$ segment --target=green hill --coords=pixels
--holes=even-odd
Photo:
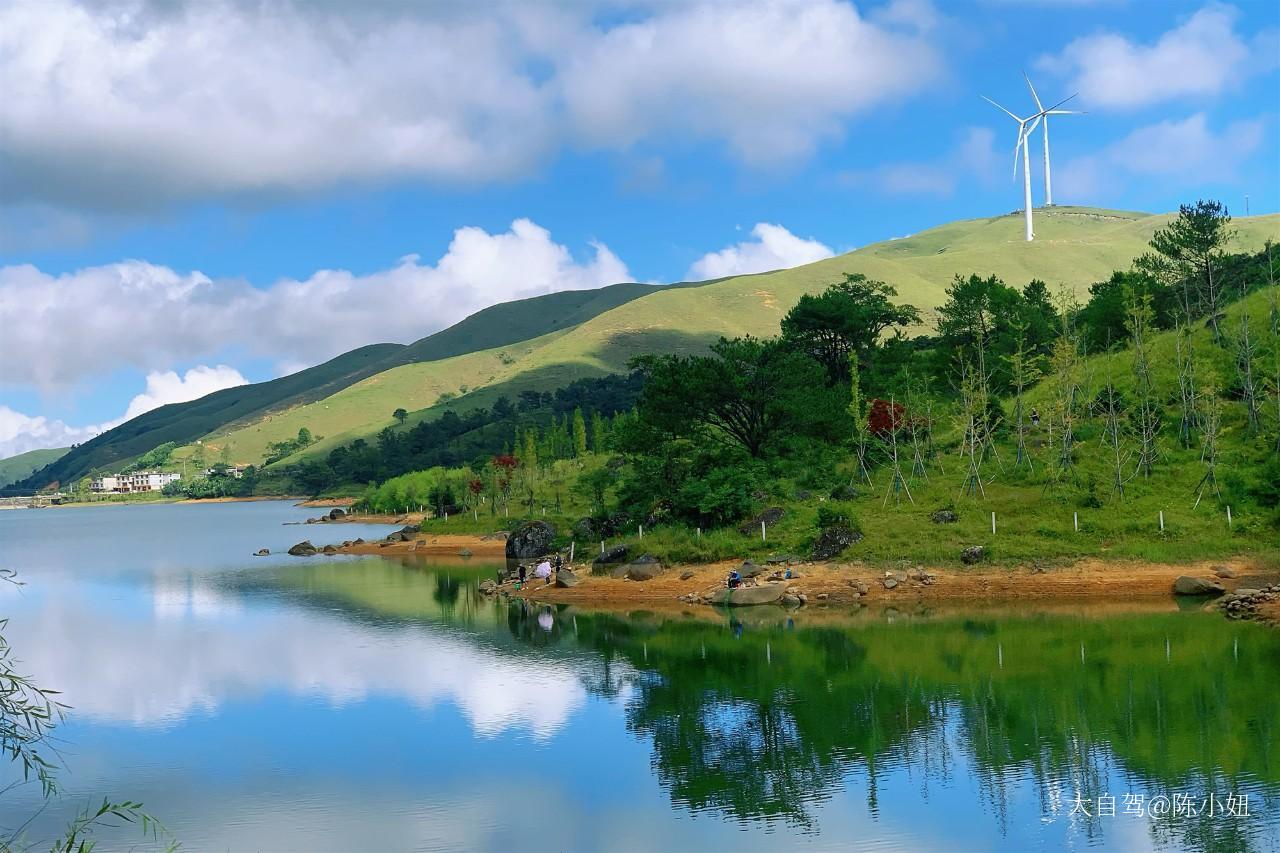
[[[270,420],[273,412],[296,408],[327,397],[360,380],[411,362],[446,359],[479,348],[497,347],[568,327],[652,291],[651,286],[626,282],[590,291],[568,291],[520,300],[487,308],[448,328],[409,345],[376,344],[353,350],[322,364],[274,380],[220,391],[191,402],[168,405],[133,419],[72,450],[46,470],[21,475],[27,479],[18,485],[32,490],[54,481],[71,482],[97,470],[116,468],[166,441],[184,445],[218,430],[234,429],[241,421]],[[266,444],[244,448],[246,461],[259,461]]]
[[[34,472],[55,461],[67,453],[70,448],[62,448],[40,449],[33,450],[0,460],[0,489],[25,478]]]
[[[501,394],[514,398],[521,390],[558,388],[577,378],[621,371],[631,356],[646,352],[698,352],[720,335],[776,335],[782,315],[806,292],[817,292],[847,273],[859,272],[895,285],[902,300],[926,310],[940,305],[954,274],[994,274],[1019,286],[1036,277],[1055,287],[1075,288],[1083,301],[1088,285],[1126,267],[1145,250],[1154,230],[1168,223],[1172,216],[1061,206],[1037,213],[1037,241],[1024,242],[1020,217],[1012,215],[950,223],[908,237],[882,242],[836,257],[787,270],[729,278],[695,287],[658,289],[597,314],[569,330],[558,330],[513,346],[493,347],[449,358],[400,366],[356,383],[323,400],[283,410],[209,435],[205,442],[217,446],[230,442],[237,460],[261,460],[268,443],[288,439],[304,426],[323,438],[306,452],[316,453],[393,424],[392,412],[400,406],[414,413],[410,421],[437,416],[447,408],[464,409],[490,405]],[[1258,248],[1267,236],[1280,237],[1280,215],[1235,220],[1237,248]]]

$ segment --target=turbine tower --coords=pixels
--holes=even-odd
[[[1028,139],[1037,126],[1050,114],[1063,114],[1071,112],[1058,109],[1061,105],[1075,96],[1074,94],[1046,110],[1037,102],[1038,112],[1026,118],[1020,117],[984,95],[983,98],[1018,122],[1018,137],[1015,147],[1014,176],[1016,180],[1019,155],[1021,156],[1023,169],[1025,236],[1026,241],[1032,241],[1034,237],[1032,209],[1031,179],[1029,161]],[[1046,175],[1048,164],[1047,133],[1046,135]],[[1048,178],[1045,185],[1048,187]]]
[[[1051,183],[1051,176],[1048,115],[1062,115],[1083,114],[1083,111],[1051,109],[1045,110],[1027,74],[1023,71],[1023,74],[1040,114],[1043,118],[1043,154],[1045,207],[1053,206]]]
[[[1034,237],[1032,211],[1031,181],[1027,151],[1027,139],[1031,132],[1042,119],[1042,115],[1038,114],[1027,118],[1021,118],[1010,111],[984,95],[983,98],[1018,122],[1018,137],[1015,146],[1014,176],[1016,180],[1019,154],[1021,153],[1023,169],[1025,235],[1026,241],[1032,241]]]

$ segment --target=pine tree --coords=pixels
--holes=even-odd
[[[1195,432],[1200,426],[1200,393],[1197,383],[1196,369],[1197,365],[1192,334],[1189,326],[1179,324],[1175,332],[1175,358],[1179,389],[1179,407],[1180,411],[1179,432],[1179,439],[1182,445],[1188,448],[1192,446]]]
[[[1249,325],[1250,317],[1246,310],[1241,314],[1238,334],[1235,339],[1236,369],[1241,391],[1241,399],[1245,406],[1249,435],[1255,435],[1261,430],[1261,419],[1258,401],[1258,392],[1254,364],[1257,348],[1256,341],[1252,338]]]
[[[587,451],[587,431],[584,417],[581,408],[575,408],[573,413],[572,426],[573,454],[576,459],[586,455]]]
[[[1109,453],[1112,472],[1112,496],[1124,501],[1126,483],[1138,472],[1126,474],[1129,462],[1134,452],[1127,446],[1126,420],[1120,397],[1113,383],[1108,381],[1102,394],[1101,413],[1104,421],[1103,442]]]
[[[1193,508],[1197,507],[1207,489],[1212,488],[1215,496],[1220,500],[1221,494],[1218,484],[1217,473],[1222,407],[1217,391],[1211,384],[1204,388],[1201,441],[1201,462],[1204,467],[1204,473],[1196,488],[1196,500]]]
[[[870,441],[867,404],[862,395],[860,384],[859,361],[856,351],[849,356],[851,378],[850,383],[851,395],[847,410],[853,420],[853,440],[856,459],[856,467],[854,478],[864,480],[868,485],[872,482],[867,464],[867,457]]]
[[[1145,478],[1150,478],[1158,455],[1157,439],[1160,427],[1160,406],[1155,392],[1151,369],[1151,344],[1150,333],[1153,317],[1150,295],[1144,294],[1131,297],[1128,304],[1126,324],[1133,341],[1133,357],[1132,366],[1135,382],[1135,408],[1134,416],[1138,439],[1137,470]],[[1108,391],[1114,395],[1114,389],[1109,384]]]
[[[986,497],[982,477],[982,469],[988,444],[987,428],[988,421],[984,395],[985,383],[979,376],[977,368],[966,363],[961,368],[961,379],[959,387],[960,403],[958,418],[962,439],[961,453],[965,468],[961,489],[961,495]]]

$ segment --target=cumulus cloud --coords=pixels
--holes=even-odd
[[[70,426],[60,420],[46,418],[42,416],[29,416],[0,404],[0,460],[35,449],[64,447],[85,441],[102,431],[100,426],[76,427]]]
[[[409,255],[389,269],[359,276],[343,270],[320,270],[304,280],[284,279],[262,290],[235,279],[214,280],[197,271],[185,273],[141,261],[127,261],[51,276],[28,264],[0,268],[0,365],[0,383],[58,389],[124,367],[161,371],[177,361],[211,357],[230,344],[282,363],[311,364],[374,341],[409,342],[451,324],[490,304],[556,291],[592,288],[630,279],[626,265],[603,244],[593,243],[590,257],[578,262],[566,247],[553,241],[547,230],[526,219],[518,219],[507,232],[491,234],[477,227],[458,228],[445,254],[433,266]],[[46,347],[54,329],[60,339],[85,342],[83,346]],[[226,379],[228,375],[188,375],[186,382]],[[40,359],[26,357],[39,350]]]
[[[1087,198],[1125,187],[1138,180],[1156,179],[1163,185],[1201,185],[1205,180],[1234,180],[1237,166],[1259,149],[1265,137],[1265,121],[1261,118],[1234,122],[1217,131],[1211,127],[1204,113],[1197,113],[1181,120],[1170,120],[1139,128],[1096,153],[1072,159],[1055,170],[1056,183],[1070,197]]]
[[[753,240],[744,241],[715,252],[710,252],[693,263],[686,274],[686,280],[704,280],[792,267],[831,257],[834,253],[829,247],[816,240],[797,237],[783,226],[769,223],[758,223],[752,230]]]
[[[60,420],[37,416],[29,416],[0,404],[0,459],[35,449],[61,447],[83,442],[126,421],[164,405],[193,400],[222,389],[247,384],[247,380],[235,369],[226,365],[209,366],[199,365],[179,376],[175,371],[153,371],[147,375],[145,391],[133,397],[123,415],[103,423],[85,426],[71,426]]]
[[[778,2],[663,5],[659,15],[617,26],[578,43],[560,73],[564,101],[578,138],[588,144],[625,147],[653,133],[676,133],[726,141],[736,156],[749,163],[770,164],[806,156],[823,139],[840,135],[842,119],[895,97],[916,91],[935,77],[941,64],[932,46],[917,34],[919,13],[912,19],[915,25],[900,31],[866,21],[852,5],[831,0],[803,3]]]
[[[952,197],[961,181],[974,180],[989,185],[998,177],[1001,155],[995,149],[993,131],[987,128],[971,127],[966,129],[953,150],[940,158],[932,160],[887,163],[871,169],[850,171],[837,175],[837,180],[843,185],[858,189],[870,189],[883,195],[926,195],[940,197]]]
[[[211,367],[200,365],[189,370],[181,377],[175,371],[152,372],[146,378],[146,390],[132,399],[121,421],[126,421],[164,405],[194,400],[219,390],[247,384],[247,380],[235,369],[226,365]]]
[[[893,4],[882,18],[870,22],[839,0],[754,0],[742,3],[654,4],[602,21],[590,4],[375,4],[345,8],[332,4],[215,2],[175,4],[137,0],[96,4],[78,0],[16,0],[0,5],[0,74],[5,90],[0,155],[7,204],[121,211],[209,196],[297,193],[342,183],[411,179],[445,182],[494,181],[527,174],[563,144],[624,149],[643,139],[667,140],[673,132],[725,145],[734,156],[756,165],[803,157],[824,139],[839,136],[844,120],[873,105],[916,92],[937,75],[942,61],[928,34],[932,7],[917,0]]]
[[[1274,32],[1263,34],[1252,44],[1234,30],[1239,10],[1227,5],[1207,5],[1184,22],[1161,36],[1152,44],[1140,44],[1116,33],[1101,33],[1072,40],[1060,54],[1039,59],[1039,67],[1072,77],[1071,87],[1080,92],[1081,102],[1091,108],[1127,109],[1187,97],[1210,97],[1237,85],[1249,75],[1274,66]]]

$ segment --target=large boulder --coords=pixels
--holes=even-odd
[[[1175,581],[1173,591],[1175,595],[1190,596],[1221,595],[1225,591],[1221,584],[1210,580],[1189,576],[1180,576]]]
[[[573,570],[567,568],[563,568],[556,572],[556,577],[555,586],[561,588],[571,588],[578,585],[581,581]]]
[[[764,568],[756,564],[752,560],[747,560],[739,567],[738,572],[743,579],[753,579],[765,572]]]
[[[306,540],[294,545],[288,550],[288,554],[295,556],[311,556],[317,553],[317,549],[313,544]]]
[[[759,535],[762,523],[767,527],[774,525],[784,516],[784,509],[775,506],[766,509],[748,521],[739,526],[738,531],[745,535]]]
[[[634,581],[646,581],[651,580],[659,575],[663,569],[661,562],[655,557],[651,555],[644,555],[626,565],[625,578]]]
[[[823,529],[815,541],[810,556],[811,560],[829,560],[839,555],[851,545],[861,540],[863,534],[846,524],[835,524]]]
[[[710,599],[711,603],[729,606],[748,606],[778,603],[786,593],[786,585],[779,583],[775,584],[771,583],[757,586],[718,590]]]
[[[507,559],[526,559],[535,558],[551,552],[556,533],[555,528],[544,520],[525,521],[515,529],[506,540],[505,552]]]
[[[850,484],[842,484],[833,488],[829,495],[832,500],[843,501],[852,500],[858,498],[860,494],[858,490]]]
[[[346,514],[344,510],[340,508],[334,508],[329,511],[328,518],[331,520],[338,520],[346,516]]]
[[[958,514],[954,509],[948,508],[941,508],[931,513],[930,520],[936,524],[948,524],[958,522]]]
[[[625,563],[629,554],[629,547],[625,545],[617,545],[600,554],[593,560],[592,567],[593,574],[601,574],[608,573],[609,567]]]
[[[582,517],[573,525],[573,531],[574,535],[577,539],[589,541],[599,539],[597,526],[595,520],[590,517]]]
[[[987,556],[984,546],[967,546],[961,553],[961,560],[964,565],[974,565],[985,560]]]

